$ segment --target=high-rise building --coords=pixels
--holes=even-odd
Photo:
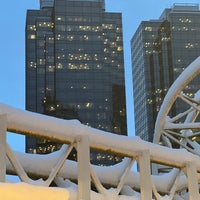
[[[145,140],[152,142],[156,117],[166,93],[171,85],[185,68],[197,57],[200,55],[200,12],[198,4],[175,4],[171,7],[164,10],[159,19],[147,21],[142,21],[134,35],[131,41],[133,78],[134,90],[134,105],[136,134]],[[197,78],[185,89],[184,93],[193,98],[194,93],[199,86],[199,79]],[[171,114],[176,114],[184,110],[185,103],[177,101],[172,110],[171,109]]]
[[[77,119],[84,124],[99,129],[120,134],[127,134],[126,111],[123,46],[121,13],[117,13],[105,12],[105,0],[40,0],[40,10],[28,10],[26,22],[26,109],[32,111],[65,119]],[[45,140],[26,137],[26,151],[34,153],[47,153],[58,149],[61,145]],[[99,164],[103,163],[114,164],[119,158],[108,155],[102,155],[97,152],[91,155],[92,162]]]

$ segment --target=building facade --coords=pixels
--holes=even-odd
[[[105,12],[105,4],[104,0],[43,0],[40,3],[40,10],[28,10],[26,22],[26,109],[32,111],[49,115],[65,119],[77,119],[84,124],[99,129],[120,134],[127,134],[126,111],[123,46],[122,24],[121,13],[113,13]],[[26,137],[26,151],[32,153],[47,153],[58,149],[61,146],[50,141]],[[102,155],[97,152],[91,156],[93,163],[111,162],[111,164],[117,162],[118,158],[107,155]]]
[[[143,139],[152,142],[153,139],[154,127],[158,111],[169,88],[183,70],[196,58],[200,55],[200,12],[198,4],[175,4],[171,7],[164,10],[159,19],[141,22],[131,41],[132,62],[134,91],[134,106],[136,135],[140,136]],[[187,86],[184,92],[188,97],[192,97],[199,87],[199,77],[190,83],[192,84]],[[182,102],[177,101],[170,112],[172,116],[182,111],[186,105]]]

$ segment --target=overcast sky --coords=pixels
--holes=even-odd
[[[0,84],[0,102],[24,109],[25,107],[25,29],[26,9],[39,9],[39,0],[7,0],[5,1],[1,1],[1,10],[0,14],[1,22],[1,29],[0,33],[1,43],[0,47],[1,51],[1,55],[0,57],[1,61]],[[106,0],[106,10],[114,12],[122,12],[123,16],[124,51],[125,64],[126,74],[127,96],[128,124],[129,134],[134,136],[134,122],[133,107],[132,84],[132,77],[130,53],[130,40],[139,25],[142,21],[153,19],[158,19],[164,9],[170,7],[175,3],[199,3],[199,0],[178,0],[174,1],[170,0]],[[24,151],[24,142],[23,138],[17,138],[12,135],[9,138],[9,143],[17,150]]]

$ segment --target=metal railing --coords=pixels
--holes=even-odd
[[[167,195],[169,199],[174,199],[180,197],[180,192],[189,190],[189,199],[200,199],[198,185],[199,181],[200,161],[199,157],[188,152],[182,149],[172,149],[143,141],[137,137],[129,137],[117,135],[94,129],[83,125],[76,121],[68,121],[20,110],[0,103],[0,153],[0,180],[4,183],[6,173],[16,173],[22,181],[31,184],[49,186],[54,181],[58,186],[62,186],[64,179],[76,179],[78,182],[78,199],[92,199],[91,194],[91,183],[95,186],[96,190],[107,199],[111,198],[110,190],[106,188],[109,185],[114,188],[112,195],[118,196],[121,194],[130,196],[137,191],[139,192],[139,199],[144,200],[149,200],[153,198],[159,200],[163,199]],[[6,142],[6,131],[37,137],[41,137],[64,143],[61,149],[52,159],[50,155],[35,155],[13,152]],[[90,164],[90,148],[92,148],[107,152],[116,154],[127,157],[122,163],[111,167],[104,167],[94,166]],[[168,173],[168,178],[160,175],[151,175],[151,163],[164,165],[174,169]],[[75,146],[78,158],[77,162],[66,160],[71,151]],[[130,171],[135,161],[139,164],[139,173]],[[46,178],[44,179],[34,180],[28,177],[30,175],[39,178]],[[113,173],[115,177],[110,176],[109,173]],[[45,161],[51,165],[44,165]],[[30,161],[32,163],[30,168]]]

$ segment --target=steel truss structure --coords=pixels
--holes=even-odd
[[[200,73],[200,58],[197,58],[194,62],[190,64],[174,83],[169,90],[159,112],[155,127],[154,143],[146,142],[137,137],[129,137],[117,135],[88,127],[75,120],[63,120],[39,114],[17,109],[4,104],[0,104],[0,182],[6,182],[6,174],[16,174],[24,182],[35,185],[49,186],[53,183],[68,190],[73,187],[74,193],[69,200],[117,199],[166,200],[195,200],[200,199],[199,189],[200,177],[199,173],[200,171],[199,145],[196,139],[200,133],[200,124],[198,120],[200,96],[198,90],[194,98],[189,97],[184,94],[184,88]],[[47,155],[38,155],[21,153],[13,151],[6,141],[6,137],[7,131],[19,134],[49,139],[63,144],[62,148],[58,151]],[[123,162],[113,166],[108,167],[94,166],[90,164],[90,149],[94,149],[123,156],[124,158]],[[180,99],[188,105],[186,110],[173,117],[169,117],[170,110],[177,99]],[[67,159],[72,149],[76,149],[77,153],[77,162],[73,161]],[[138,172],[131,170],[134,163],[138,164]],[[159,174],[160,168],[167,169],[167,173]],[[180,148],[173,148],[173,143],[179,144]]]

